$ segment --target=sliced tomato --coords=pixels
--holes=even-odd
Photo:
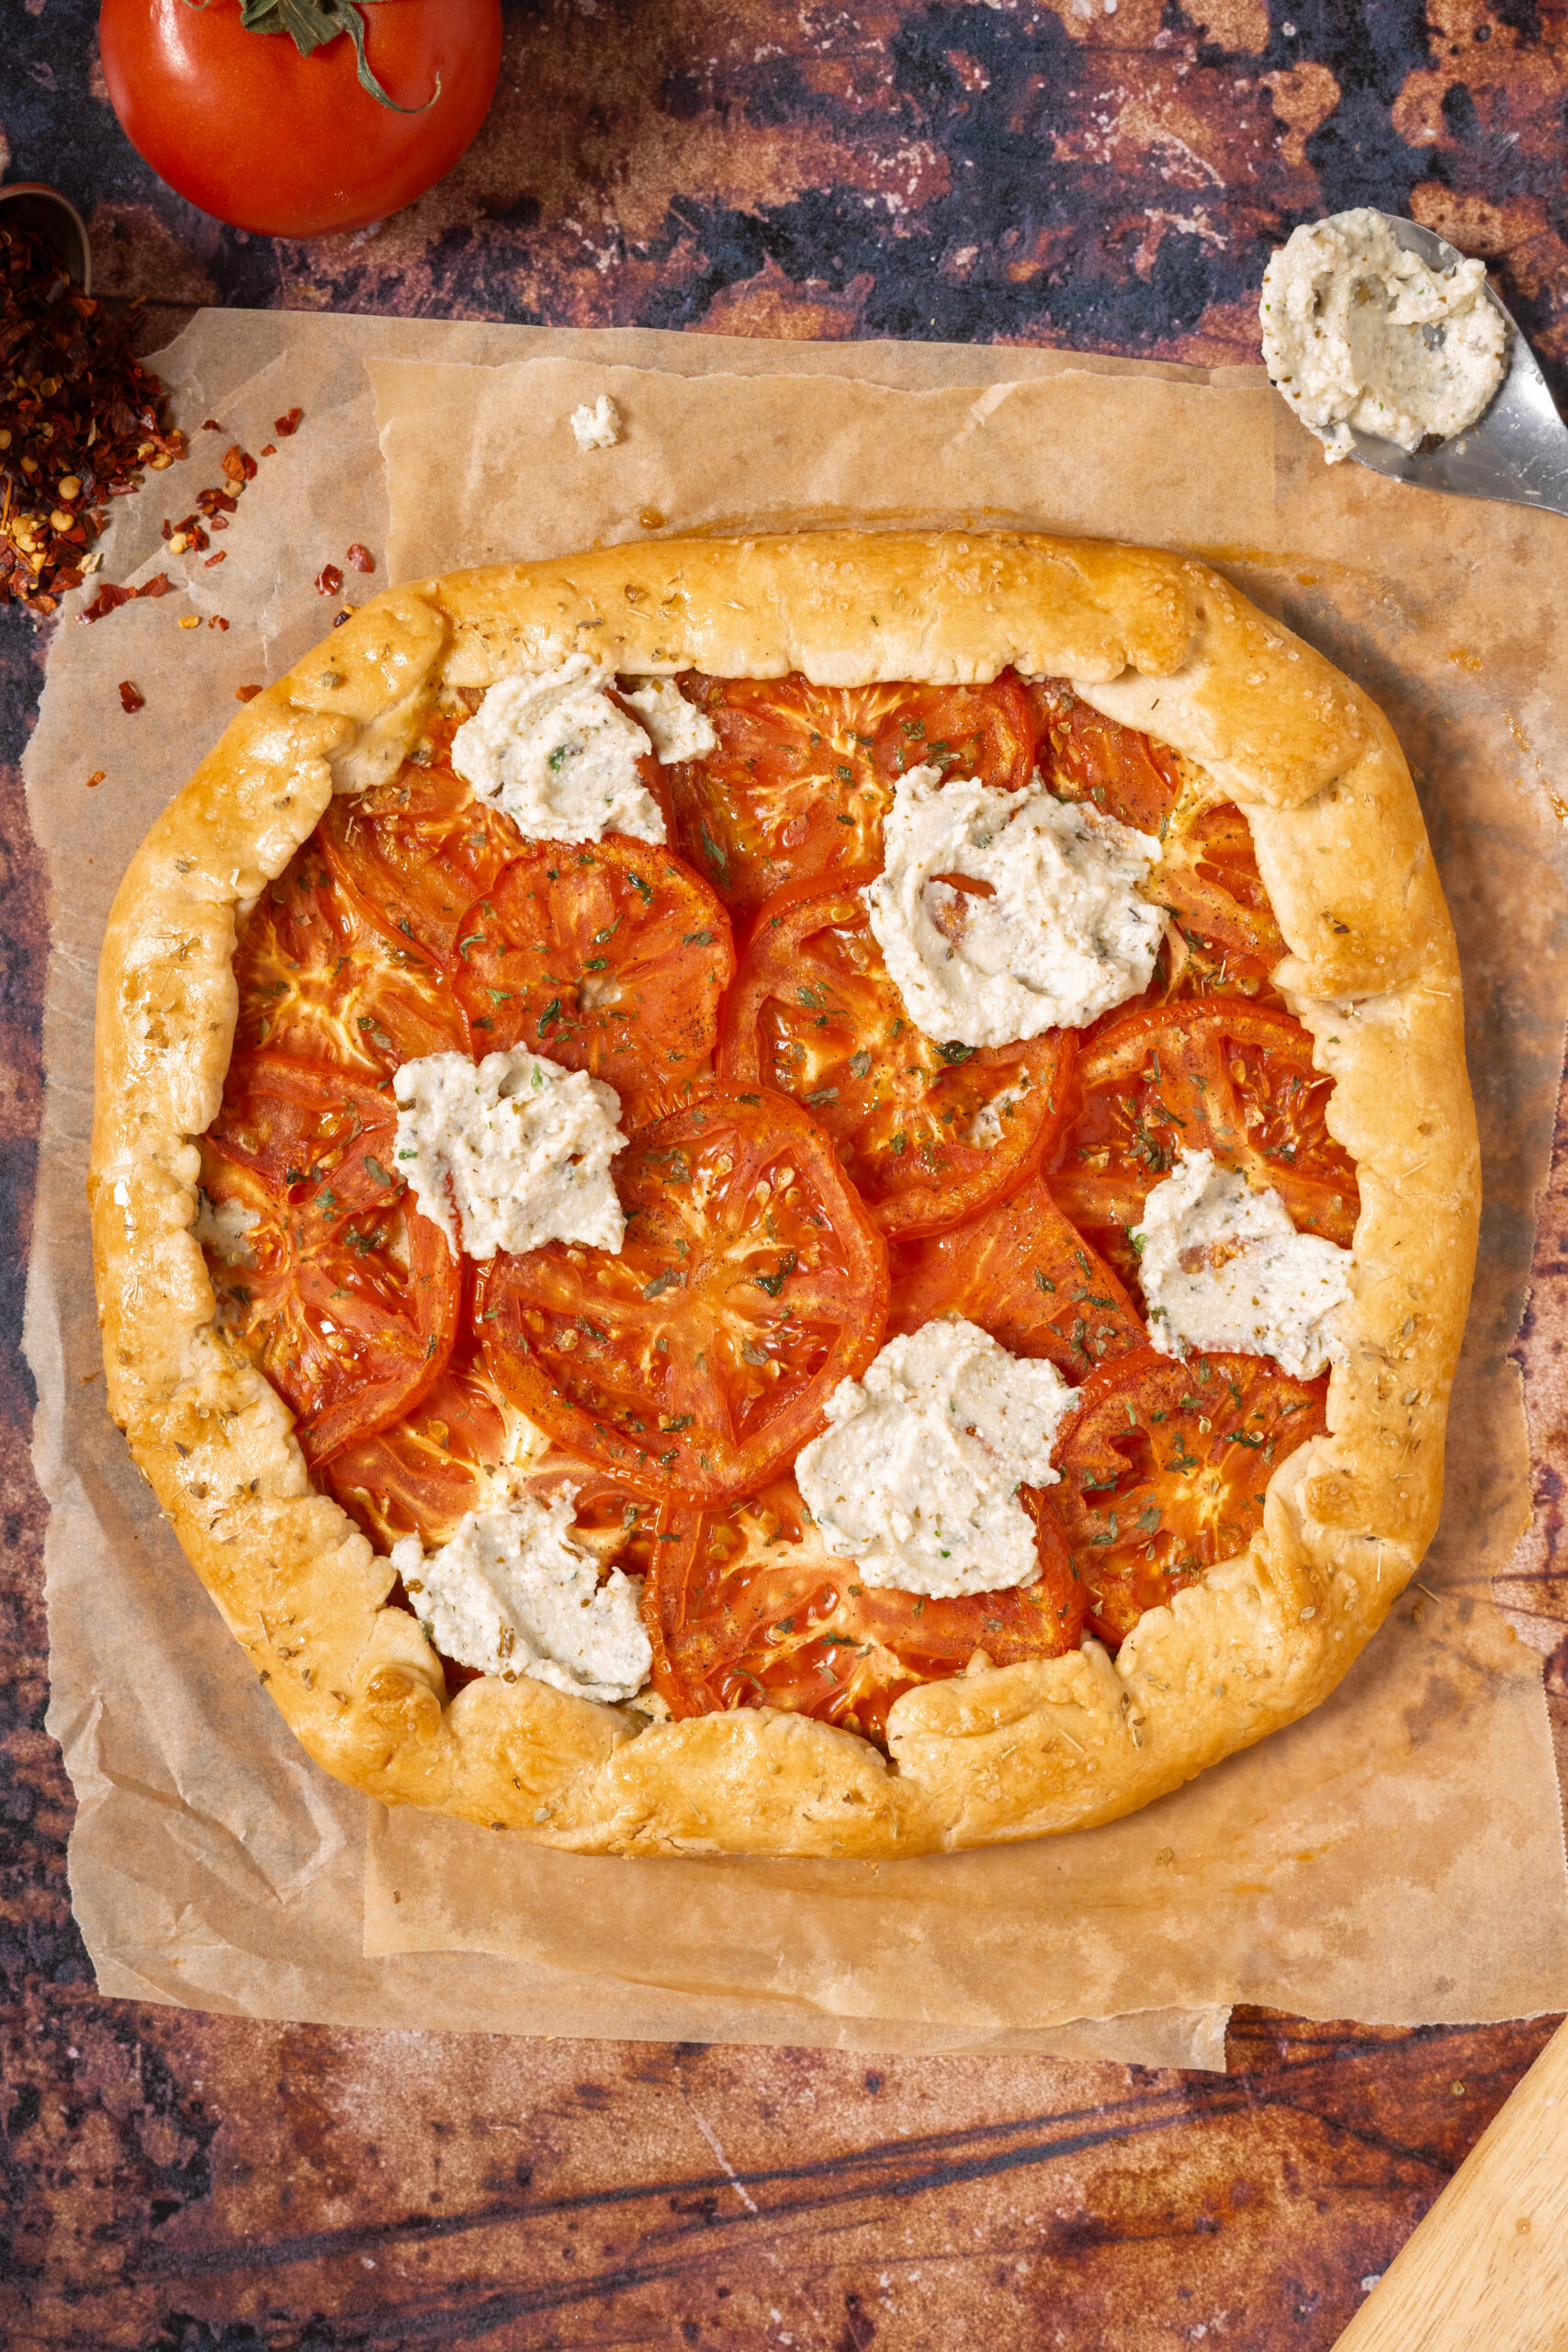
[[[1082,1046],[1074,1074],[1079,1107],[1055,1148],[1046,1177],[1059,1206],[1131,1283],[1136,1283],[1136,1259],[1125,1234],[1141,1217],[1148,1192],[1172,1170],[1182,1148],[1211,1150],[1223,1165],[1242,1171],[1254,1188],[1278,1191],[1296,1225],[1344,1246],[1351,1240],[1359,1204],[1353,1161],[1328,1136],[1325,1115],[1334,1081],[1313,1068],[1310,1034],[1289,1014],[1239,999],[1193,1001],[1118,1014]]]
[[[252,1210],[257,1221],[245,1236],[252,1264],[215,1262],[212,1271],[224,1318],[241,1344],[294,1409],[306,1458],[314,1466],[406,1414],[439,1378],[451,1353],[460,1307],[460,1275],[441,1232],[417,1212],[397,1170],[394,1146],[396,1110],[390,1092],[339,1069],[261,1051],[233,1060],[219,1117],[203,1142],[203,1188],[213,1201]]]
[[[1213,943],[1173,920],[1163,937],[1150,984],[1138,1002],[1145,1008],[1197,999],[1241,998],[1284,1012],[1286,1002],[1269,978],[1269,968],[1260,961]]]
[[[395,946],[368,924],[333,878],[313,836],[262,896],[241,929],[233,967],[240,999],[234,1046],[240,1053],[267,1047],[299,1059],[329,1062],[372,1076],[390,1075],[403,1060],[467,1046],[463,1021],[434,960],[402,943]]]
[[[1010,672],[987,685],[943,687],[899,684],[845,689],[815,686],[797,673],[776,680],[719,680],[693,673],[680,681],[685,696],[705,711],[720,740],[716,752],[669,770],[677,846],[738,915],[750,912],[783,885],[882,862],[882,826],[897,775],[921,763],[1010,789],[1028,785],[1032,771],[1033,730],[1023,688]]]
[[[801,1102],[829,1133],[855,1185],[888,1237],[942,1230],[1025,1182],[1063,1119],[1074,1042],[1070,1032],[1055,1031],[1031,1041],[986,1050],[932,1044],[910,1023],[871,928],[860,890],[870,873],[840,883],[782,895],[763,905],[726,1009],[718,1067],[735,1086],[771,1085]]]
[[[515,1419],[477,1363],[458,1366],[454,1359],[417,1404],[391,1425],[341,1450],[326,1466],[326,1477],[337,1498],[385,1550],[400,1536],[417,1532],[427,1550],[450,1540],[467,1511],[483,1507],[491,1493],[491,1476],[509,1457]]]
[[[1150,1349],[1103,1366],[1085,1383],[1080,1408],[1058,1438],[1054,1456],[1061,1483],[1043,1490],[1044,1508],[1059,1521],[1087,1594],[1089,1629],[1114,1648],[1147,1609],[1159,1605],[1213,1565],[1244,1551],[1262,1521],[1265,1489],[1274,1469],[1309,1438],[1325,1432],[1327,1374],[1308,1383],[1290,1377],[1269,1359],[1230,1352],[1171,1360]]]
[[[711,1068],[721,997],[735,970],[729,919],[713,891],[671,852],[619,835],[592,843],[533,842],[504,869],[458,929],[455,991],[468,1018],[476,1055],[521,1044],[570,1069],[584,1069],[617,1090],[628,1127],[674,1108]]]
[[[642,1492],[710,1501],[750,1490],[778,1472],[818,1429],[831,1389],[864,1368],[880,1346],[887,1310],[886,1248],[819,1127],[786,1097],[721,1090],[643,1130],[615,1162],[615,1185],[629,1222],[621,1253],[553,1244],[522,1257],[499,1255],[479,1285],[478,1316],[488,1363],[503,1392],[564,1451],[592,1461]]]
[[[470,787],[445,763],[423,766],[407,762],[395,780],[357,796],[334,797],[317,829],[321,852],[337,882],[367,921],[390,944],[445,959],[452,957],[463,917],[518,854],[523,840],[511,820],[475,797]]]
[[[1115,1274],[1055,1207],[1045,1183],[1036,1177],[1010,1198],[937,1237],[895,1241],[890,1250],[892,1289],[889,1333],[909,1333],[940,1317],[957,1316],[976,1324],[1014,1355],[1049,1360],[1072,1384],[1081,1383],[1097,1365],[1147,1345],[1146,1334],[1131,1298]]]
[[[1171,833],[1152,881],[1152,894],[1177,915],[1180,928],[1194,951],[1219,955],[1222,969],[1232,957],[1243,972],[1269,974],[1288,952],[1258,871],[1251,829],[1242,810],[1232,803],[1206,808]]]
[[[599,1467],[549,1449],[516,1464],[513,1458],[529,1433],[478,1362],[455,1369],[451,1364],[417,1406],[381,1433],[345,1448],[326,1465],[324,1475],[339,1500],[384,1550],[407,1534],[417,1533],[427,1552],[451,1541],[467,1513],[489,1507],[497,1498],[496,1472],[506,1469],[505,1493],[528,1493],[547,1501],[570,1489],[574,1502],[573,1535],[606,1566],[615,1563],[629,1573],[647,1574],[651,1564],[657,1507],[605,1476]]]
[[[655,1657],[654,1684],[678,1717],[763,1705],[807,1713],[885,1742],[888,1710],[903,1690],[958,1673],[979,1652],[995,1666],[1058,1654],[1077,1644],[1083,1624],[1084,1596],[1055,1520],[1038,1513],[1040,1576],[1028,1586],[945,1601],[863,1584],[853,1562],[827,1553],[792,1480],[786,1478],[713,1511],[671,1513],[643,1600]]]
[[[1030,681],[1025,690],[1035,736],[1035,759],[1042,776],[1059,798],[1092,801],[1102,812],[1144,833],[1162,840],[1183,787],[1174,755],[1145,734],[1102,716],[1077,696],[1064,680]]]
[[[658,1528],[662,1524],[659,1506],[604,1472],[600,1466],[550,1448],[536,1456],[513,1475],[521,1490],[547,1500],[570,1492],[573,1508],[572,1539],[598,1560],[602,1576],[613,1565],[627,1574],[646,1577],[651,1571],[659,1546]]]

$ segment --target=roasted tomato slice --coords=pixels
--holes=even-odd
[[[908,1019],[902,997],[888,976],[860,894],[866,872],[836,885],[782,895],[762,907],[726,1010],[718,1067],[737,1088],[767,1083],[800,1101],[829,1133],[855,1185],[888,1237],[942,1230],[1024,1182],[1062,1122],[1074,1044],[1071,1033],[1055,1031],[1032,1041],[982,1050],[932,1044]]]
[[[1122,1283],[1055,1207],[1044,1182],[1036,1177],[1009,1199],[939,1236],[893,1242],[890,1250],[892,1286],[889,1333],[911,1332],[942,1316],[959,1316],[976,1324],[1015,1355],[1048,1359],[1072,1384],[1081,1383],[1098,1364],[1147,1346],[1146,1332]]]
[[[1237,999],[1196,1001],[1118,1014],[1081,1046],[1074,1081],[1080,1107],[1055,1148],[1046,1177],[1057,1204],[1133,1285],[1137,1263],[1125,1232],[1140,1219],[1149,1190],[1172,1170],[1182,1148],[1212,1150],[1221,1164],[1241,1170],[1255,1188],[1278,1191],[1297,1226],[1344,1246],[1351,1240],[1359,1206],[1354,1163],[1327,1133],[1325,1114],[1334,1081],[1312,1067],[1312,1037],[1290,1014]]]
[[[416,1211],[395,1168],[395,1106],[389,1092],[339,1069],[265,1052],[238,1056],[231,1064],[220,1116],[203,1142],[203,1188],[212,1202],[254,1211],[257,1221],[243,1237],[250,1263],[218,1261],[213,1270],[221,1312],[234,1336],[295,1411],[307,1460],[314,1466],[404,1415],[439,1378],[451,1352],[460,1307],[460,1273],[439,1230]]]
[[[784,1477],[753,1496],[713,1510],[667,1513],[643,1607],[655,1657],[654,1684],[677,1717],[764,1705],[807,1713],[885,1741],[888,1710],[903,1690],[960,1672],[979,1651],[995,1666],[1076,1647],[1083,1628],[1084,1597],[1055,1520],[1037,1511],[1041,1574],[1030,1586],[944,1601],[863,1585],[853,1562],[827,1553],[792,1481]]]
[[[1262,1521],[1265,1490],[1274,1469],[1309,1438],[1325,1432],[1327,1374],[1308,1383],[1290,1377],[1267,1358],[1227,1353],[1173,1360],[1148,1350],[1103,1366],[1085,1384],[1080,1408],[1063,1430],[1054,1453],[1061,1482],[1044,1490],[1044,1508],[1059,1521],[1087,1596],[1089,1630],[1115,1648],[1143,1615],[1217,1563],[1244,1551]]]
[[[1174,755],[1143,733],[1100,715],[1078,698],[1064,681],[1047,679],[1030,682],[1025,689],[1035,735],[1035,758],[1042,776],[1059,797],[1070,800],[1089,799],[1109,816],[1144,833],[1162,840],[1183,787]]]
[[[870,1363],[882,1340],[888,1300],[886,1247],[820,1128],[786,1098],[761,1091],[745,1097],[724,1089],[641,1131],[615,1164],[615,1185],[629,1220],[621,1253],[552,1244],[520,1258],[499,1255],[478,1289],[479,1327],[493,1376],[520,1409],[566,1452],[592,1460],[641,1491],[712,1502],[751,1490],[779,1471],[820,1427],[827,1396]]]
[[[427,1549],[450,1540],[467,1511],[483,1507],[491,1493],[491,1476],[510,1458],[519,1429],[519,1419],[499,1396],[479,1363],[458,1366],[453,1360],[415,1407],[380,1432],[344,1447],[326,1466],[326,1477],[337,1498],[385,1550],[400,1536],[418,1532]]]
[[[942,687],[900,684],[847,689],[815,686],[797,674],[776,680],[723,681],[691,673],[680,681],[686,696],[706,712],[720,740],[716,752],[669,770],[677,847],[711,882],[735,913],[749,913],[784,884],[882,862],[882,825],[897,777],[909,767],[934,763],[946,773],[1012,789],[1029,784],[1032,768],[1033,729],[1023,688],[1010,672],[988,685]]]
[[[1171,832],[1152,884],[1153,895],[1174,912],[1193,951],[1219,954],[1222,969],[1232,959],[1241,972],[1268,975],[1288,952],[1258,868],[1252,833],[1245,814],[1232,803],[1206,808]]]
[[[394,781],[359,795],[335,797],[321,821],[318,837],[332,873],[362,914],[391,944],[448,959],[454,951],[462,918],[519,852],[522,838],[511,820],[474,797],[471,788],[445,763],[421,766],[408,763]]]
[[[574,1491],[576,1533],[604,1566],[615,1562],[631,1573],[646,1574],[651,1562],[656,1506],[606,1477],[597,1465],[569,1457],[552,1449],[527,1458],[531,1432],[477,1362],[449,1367],[415,1408],[377,1436],[346,1447],[327,1464],[324,1475],[336,1496],[385,1550],[400,1536],[417,1532],[427,1551],[451,1540],[466,1513],[485,1508],[496,1496],[495,1474],[505,1467],[509,1487],[549,1498],[570,1486]]]
[[[325,1060],[372,1077],[390,1074],[404,1060],[467,1046],[463,1020],[434,960],[402,942],[395,946],[368,923],[329,871],[314,836],[263,894],[242,928],[233,963],[240,1001],[234,1047],[238,1053],[267,1047],[302,1060]]]
[[[521,1044],[570,1069],[584,1069],[617,1090],[628,1127],[673,1108],[710,1069],[721,997],[735,967],[728,916],[707,885],[670,852],[618,835],[592,843],[533,842],[500,874],[489,894],[469,910],[458,933],[454,989],[468,1018],[476,1055]]]

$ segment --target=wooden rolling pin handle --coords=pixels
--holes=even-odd
[[[1525,2076],[1337,2343],[1336,2352],[1568,2352],[1568,2027],[1564,2023]]]

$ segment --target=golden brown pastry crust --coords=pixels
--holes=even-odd
[[[1481,1189],[1455,944],[1411,780],[1388,722],[1360,690],[1199,561],[1161,552],[1032,536],[834,534],[734,541],[661,541],[450,576],[382,594],[240,714],[147,837],[116,897],[100,966],[91,1206],[110,1408],[185,1549],[299,1738],[328,1771],[389,1804],[413,1802],[579,1851],[895,1856],[1033,1836],[1116,1818],[1311,1709],[1332,1690],[1418,1566],[1440,1509],[1445,1416],[1472,1279]],[[200,1135],[218,1111],[232,1041],[235,920],[311,831],[330,797],[395,771],[440,684],[482,687],[508,671],[549,667],[581,647],[624,672],[773,676],[798,668],[822,684],[990,679],[1003,667],[1068,678],[1089,703],[1170,744],[1246,809],[1289,956],[1276,975],[1336,1080],[1329,1127],[1358,1161],[1361,1196],[1348,1360],[1331,1377],[1328,1434],[1299,1449],[1271,1477],[1263,1526],[1247,1551],[1143,1619],[1113,1661],[1100,1645],[916,1688],[892,1709],[888,1759],[859,1736],[789,1713],[755,1710],[663,1724],[525,1681],[475,1680],[447,1702],[442,1668],[412,1616],[385,1605],[393,1573],[335,1503],[311,1487],[285,1404],[214,1326],[214,1295],[192,1228]]]

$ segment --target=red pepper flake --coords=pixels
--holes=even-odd
[[[230,628],[230,623],[223,616],[214,615],[209,618],[209,630],[214,629],[226,633]]]
[[[131,600],[134,593],[115,583],[105,583],[92,601],[83,608],[78,616],[82,622],[95,622],[106,616],[125,603]]]
[[[212,568],[226,560],[226,550],[220,549],[207,558],[203,568]]]
[[[194,512],[175,523],[165,518],[162,527],[164,539],[169,544],[172,552],[177,555],[192,550],[202,551],[210,544],[197,514]]]
[[[362,543],[354,543],[347,548],[345,560],[356,571],[362,574],[369,574],[375,571],[375,558]]]
[[[220,514],[231,514],[237,511],[237,499],[223,489],[214,487],[204,490],[197,494],[196,504],[200,513],[214,519]]]
[[[0,237],[0,603],[18,602],[45,616],[55,610],[63,589],[82,582],[81,553],[107,522],[107,501],[141,489],[146,469],[162,470],[186,452],[185,435],[164,424],[164,387],[136,359],[131,347],[141,322],[134,305],[110,311],[81,292],[49,243],[7,214]]]
[[[96,787],[105,780],[107,772],[102,770],[97,770],[85,780],[85,787],[90,789]]]
[[[256,461],[238,445],[234,445],[225,452],[222,461],[222,470],[227,480],[240,487],[254,477],[257,470]]]
[[[263,445],[259,454],[263,458],[276,453],[275,444],[267,443]]]
[[[235,697],[239,702],[247,704],[261,695],[265,689],[259,684],[245,684],[235,689]]]
[[[215,420],[209,417],[203,421],[201,430],[217,432],[221,433],[224,428]]]
[[[302,408],[295,406],[275,420],[274,430],[280,438],[290,437],[296,433],[303,417]]]
[[[138,589],[130,589],[113,583],[105,583],[96,595],[79,614],[78,618],[84,622],[94,622],[101,619],[126,603],[141,598],[158,598],[168,593],[173,585],[167,574],[161,572]]]
[[[343,574],[340,567],[328,563],[318,576],[315,583],[318,594],[324,595],[334,595],[341,591],[343,584]]]
[[[333,620],[333,626],[334,629],[343,626],[353,617],[352,608],[344,608],[338,612]]]
[[[121,681],[118,688],[122,708],[128,714],[133,714],[145,707],[145,698],[130,681]]]

